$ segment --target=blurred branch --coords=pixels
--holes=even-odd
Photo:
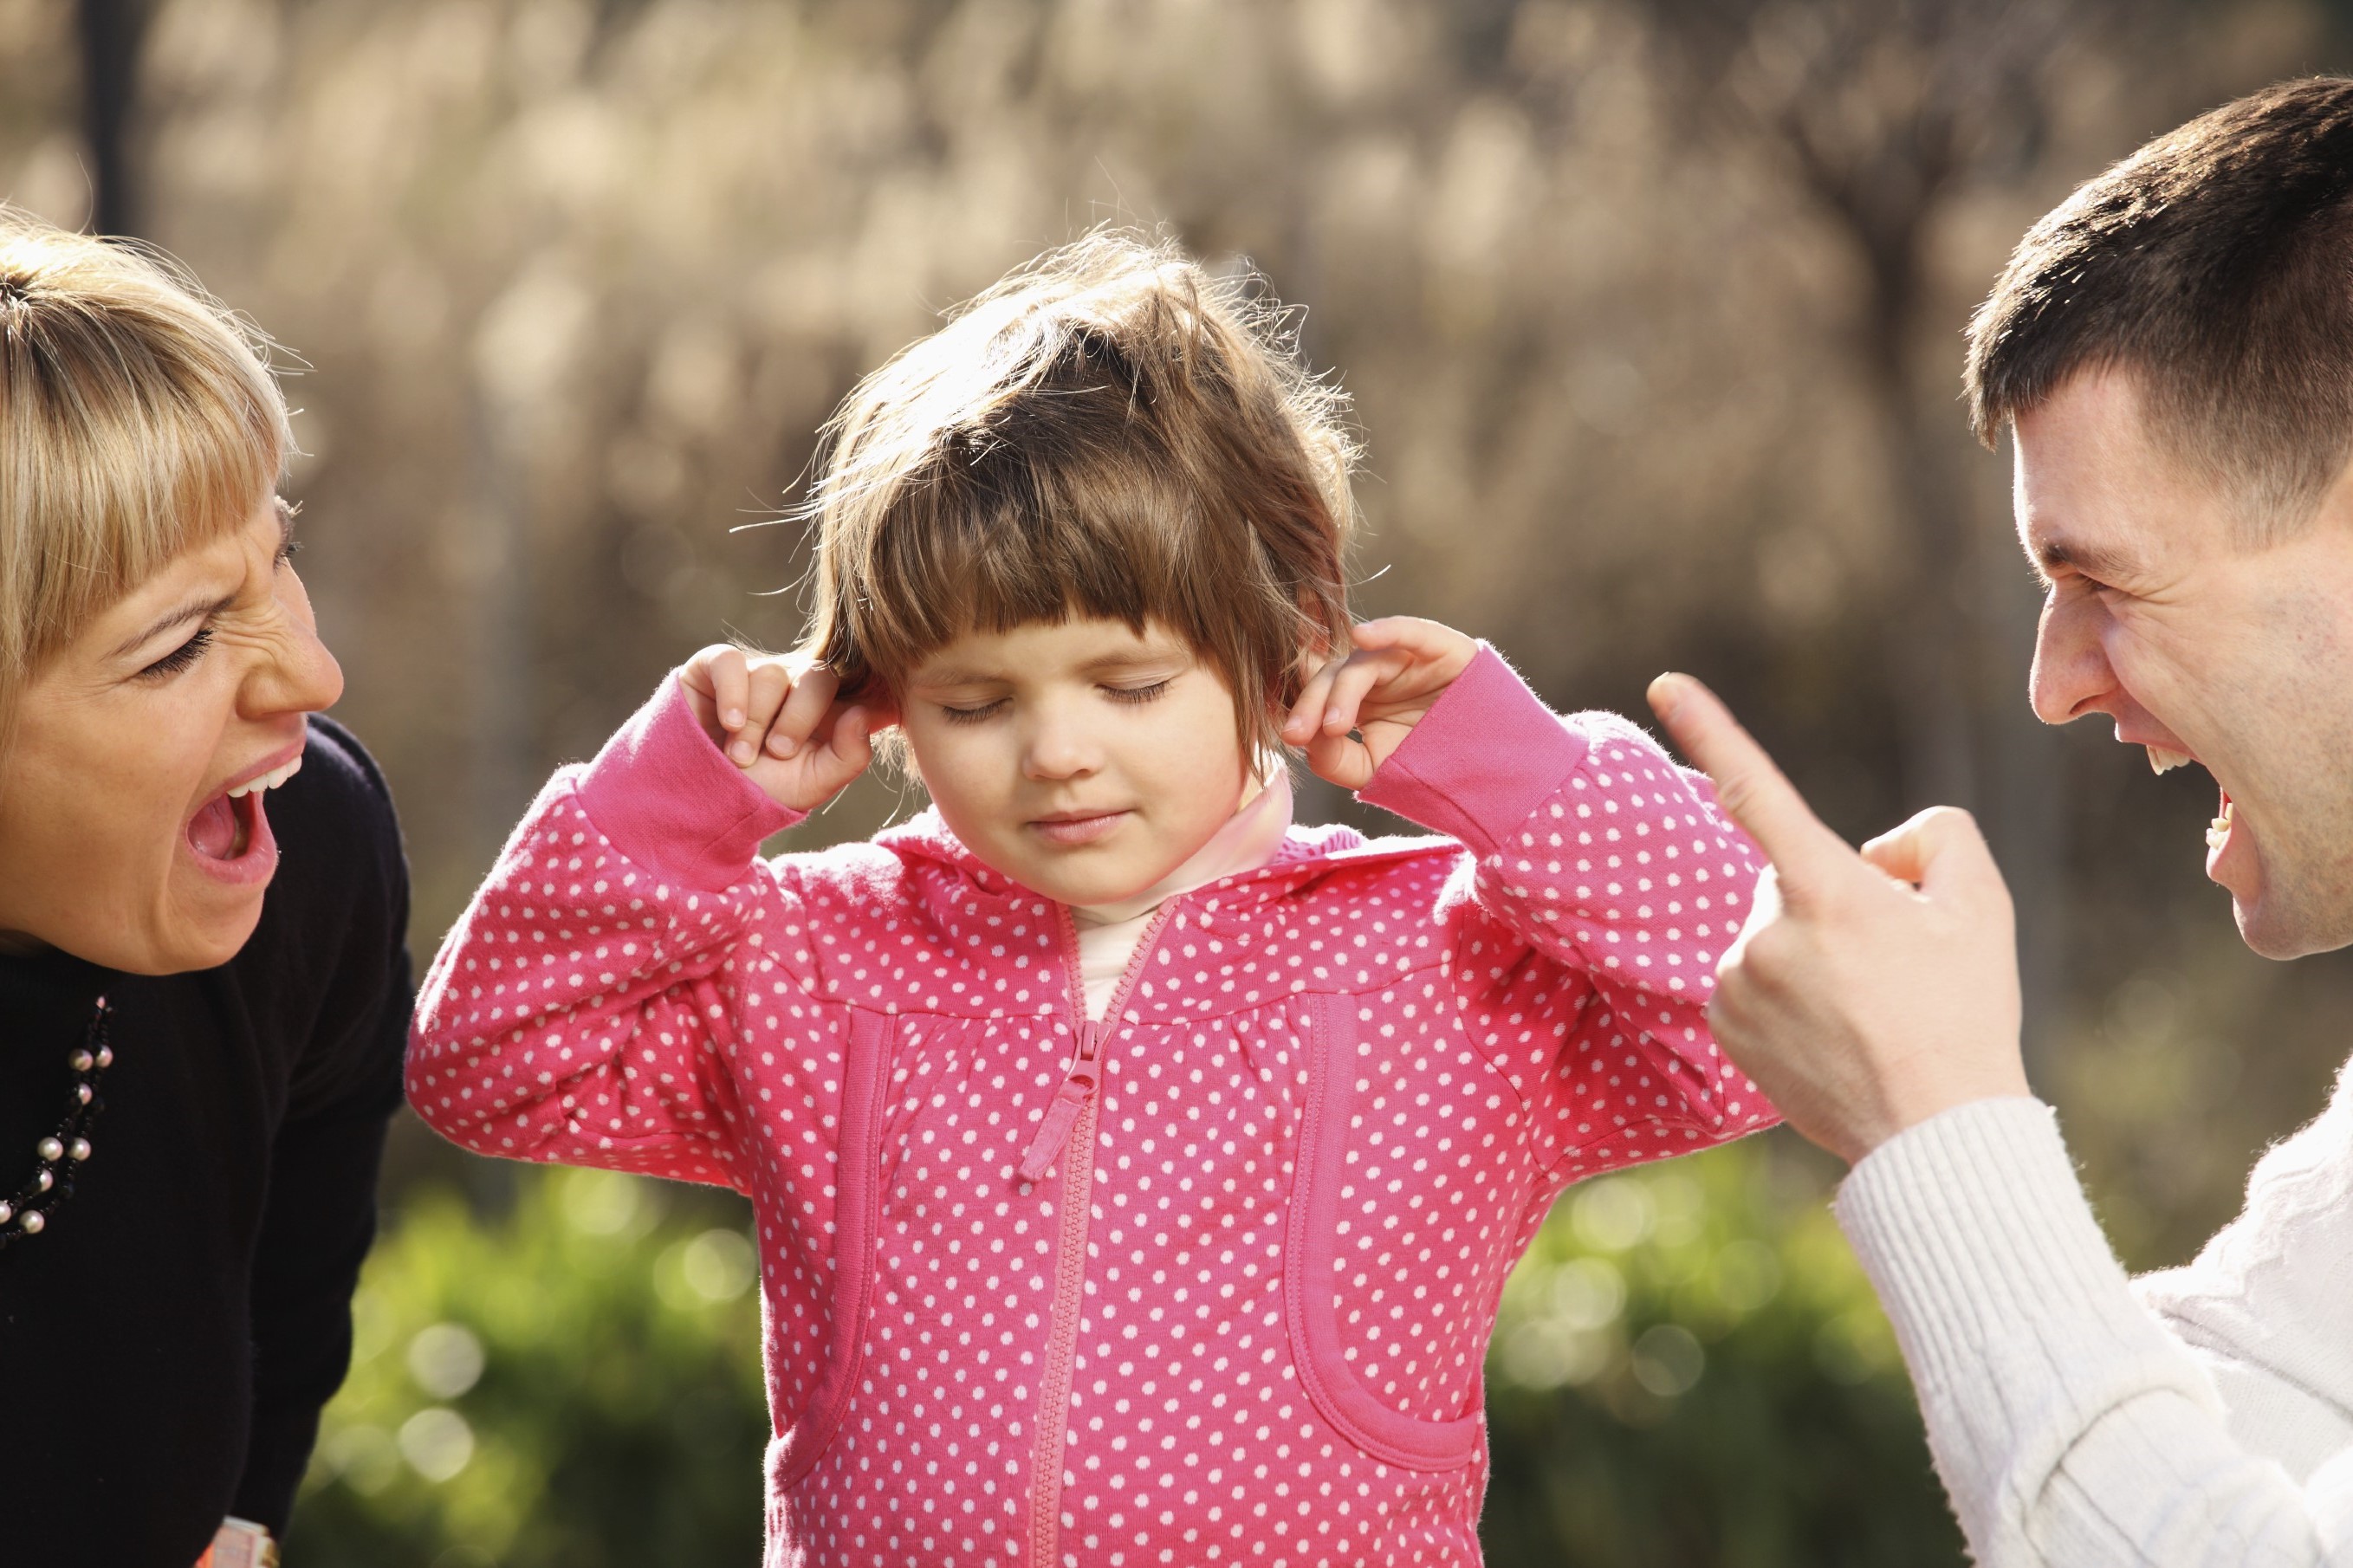
[[[1940,361],[1950,356],[1951,333],[1922,331],[1932,276],[1925,241],[1943,202],[1970,179],[2021,166],[2049,116],[2049,61],[2064,44],[2118,8],[2112,0],[1665,0],[1651,12],[1666,80],[1694,108],[1703,132],[1762,152],[1843,236],[1862,265],[1863,289],[1850,323],[1856,369],[1881,424],[1899,521],[1889,668],[1904,700],[1905,785],[1912,798],[1974,804],[1982,767],[1975,740],[1982,629],[1968,595],[1970,521],[1947,467],[1954,416],[1946,399],[1924,399],[1923,386],[1950,384],[1950,364],[1923,365],[1917,345],[1934,340]]]
[[[77,0],[76,26],[81,57],[83,85],[82,123],[90,159],[94,186],[91,216],[93,229],[101,234],[135,234],[142,227],[139,193],[129,151],[129,131],[136,105],[136,85],[140,48],[151,14],[149,0]]]

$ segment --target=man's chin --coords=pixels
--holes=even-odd
[[[2280,898],[2266,888],[2249,897],[2232,893],[2234,919],[2245,945],[2263,958],[2284,962],[2353,945],[2353,908],[2322,910],[2304,907],[2304,900]]]

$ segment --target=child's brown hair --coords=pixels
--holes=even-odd
[[[1273,749],[1282,715],[1303,682],[1302,652],[1348,647],[1344,553],[1355,522],[1344,395],[1298,364],[1285,315],[1246,278],[1215,279],[1172,244],[1100,232],[1040,257],[960,309],[943,330],[903,351],[858,385],[826,427],[806,515],[818,526],[812,622],[802,648],[839,674],[845,695],[901,681],[930,654],[963,634],[1083,616],[1165,625],[1218,672],[1234,695],[1245,752]]]

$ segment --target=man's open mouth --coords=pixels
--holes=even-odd
[[[2233,826],[2233,806],[2227,790],[2221,790],[2218,813],[2211,821],[2206,832],[2206,840],[2211,858],[2221,852],[2228,842]],[[2199,760],[2190,754],[2154,743],[2144,743],[2153,773],[2161,775]]]

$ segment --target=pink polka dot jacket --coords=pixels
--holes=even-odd
[[[1759,861],[1707,788],[1621,719],[1552,715],[1492,651],[1482,650],[1363,794],[1444,837],[1366,840],[1345,827],[1294,829],[1269,865],[1171,899],[1156,913],[1102,1024],[1085,1020],[1071,915],[979,862],[929,813],[868,843],[761,861],[761,839],[795,822],[723,758],[670,681],[591,763],[555,774],[438,955],[419,1001],[407,1092],[429,1124],[475,1152],[730,1184],[756,1205],[774,1440],[767,1457],[768,1564],[1472,1564],[1484,1478],[1482,1367],[1503,1281],[1560,1190],[1581,1176],[1712,1145],[1769,1123],[1775,1112],[1715,1048],[1702,1016],[1717,952],[1744,921]]]

